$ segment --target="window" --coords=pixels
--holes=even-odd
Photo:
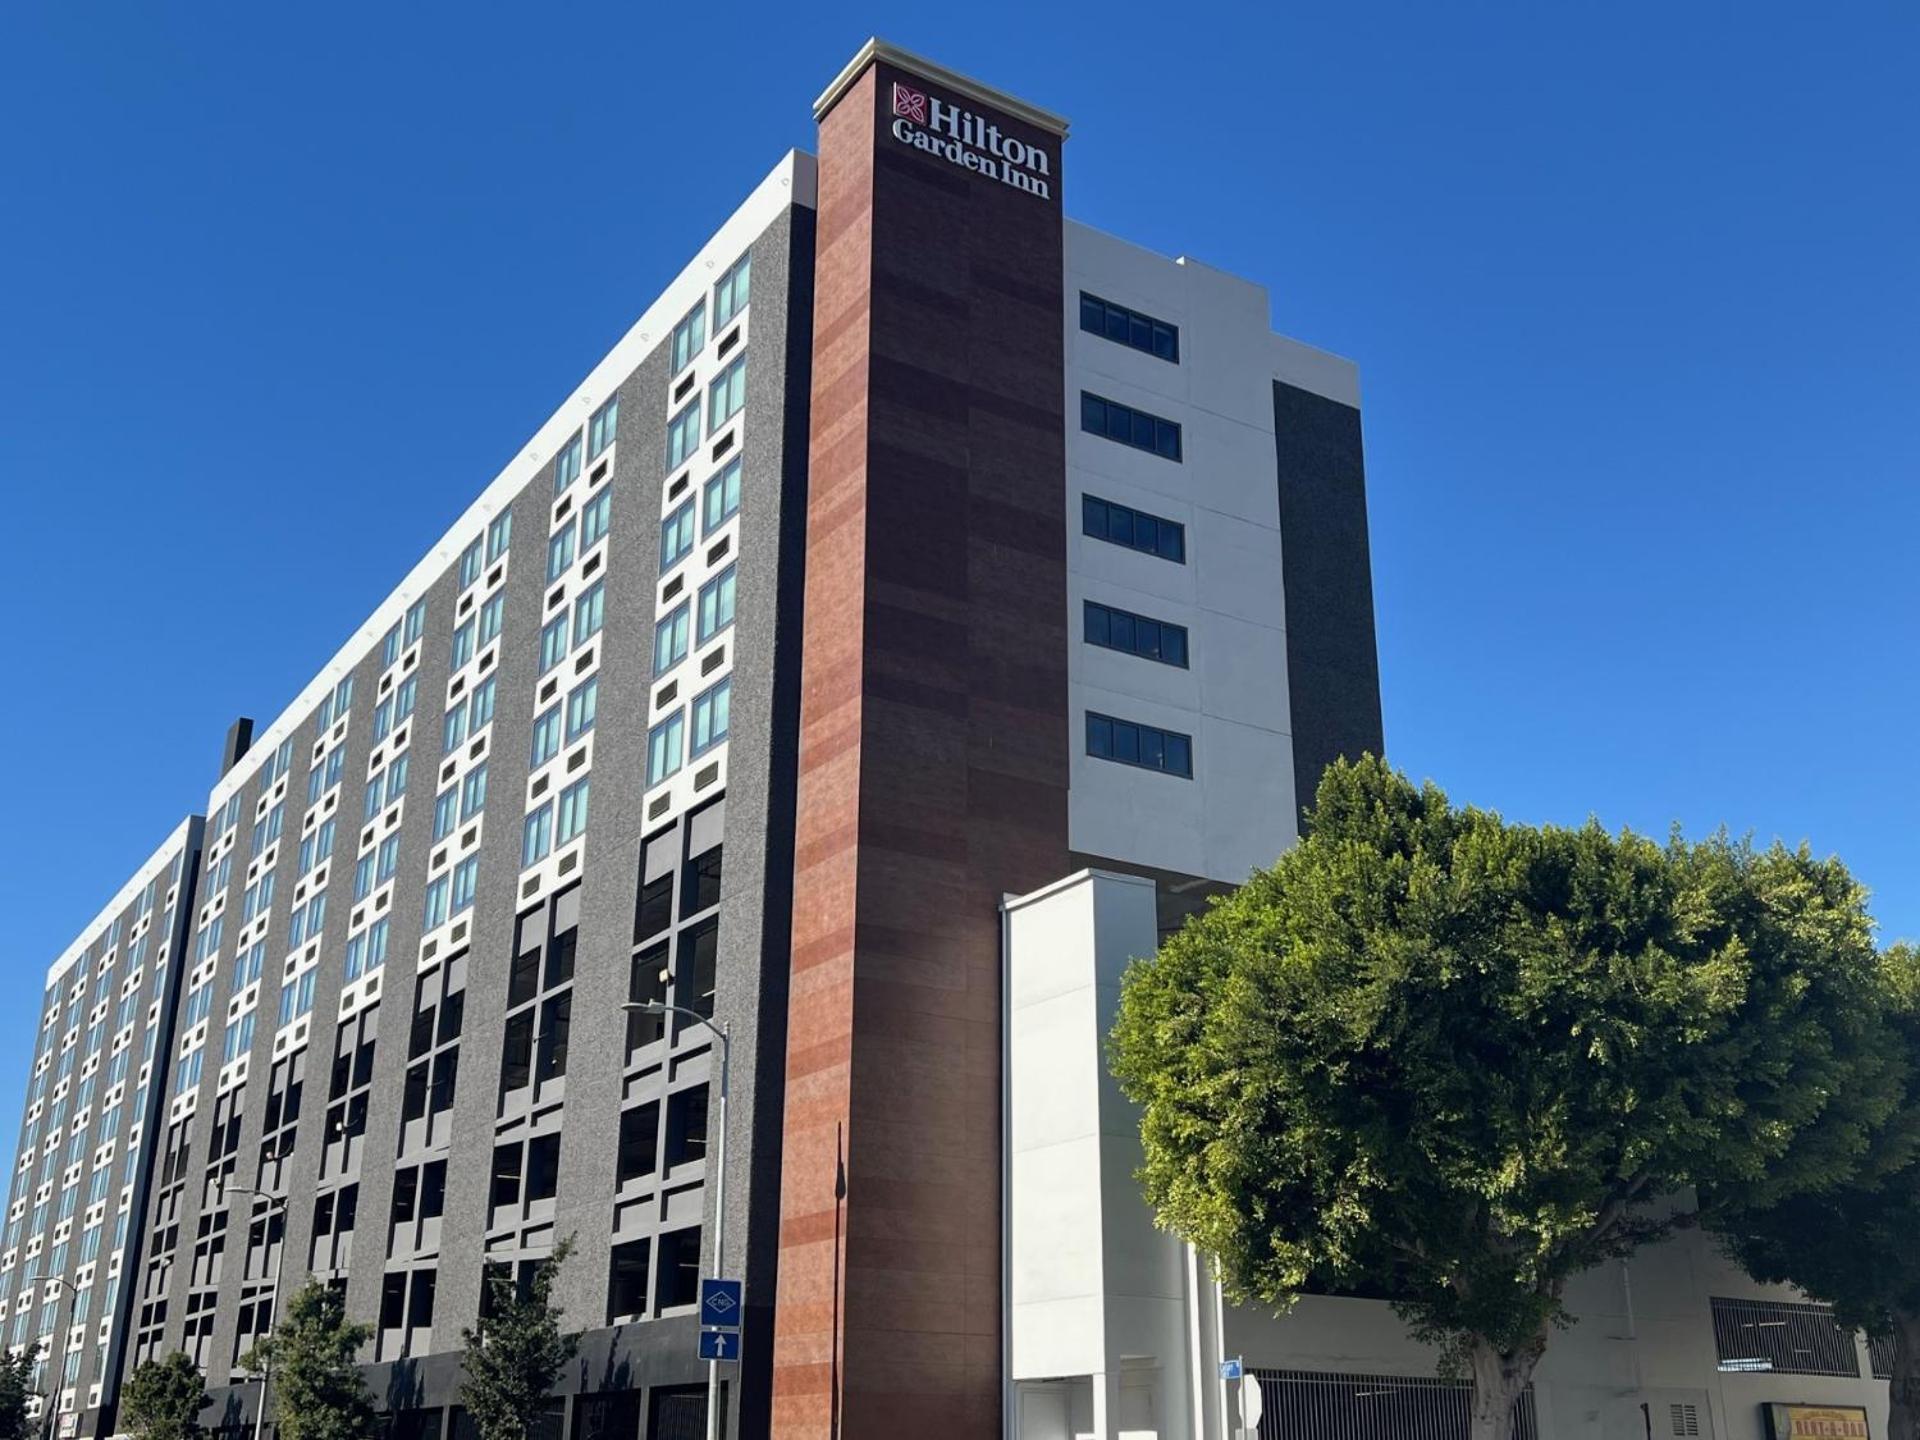
[[[574,561],[575,524],[570,519],[562,529],[550,536],[547,575],[548,583],[557,579]]]
[[[449,918],[449,877],[442,876],[428,883],[425,894],[424,929],[431,931]]]
[[[1089,601],[1084,602],[1084,635],[1087,643],[1183,668],[1188,666],[1188,631],[1185,627]]]
[[[536,770],[557,753],[561,744],[561,708],[557,703],[537,717],[533,725],[532,747],[530,766]]]
[[[726,570],[702,587],[699,593],[699,643],[703,644],[721,630],[731,625],[734,619],[736,579],[736,567],[729,565]]]
[[[695,542],[694,502],[690,499],[663,520],[661,528],[660,573],[663,576],[690,552]]]
[[[458,786],[451,786],[436,796],[434,810],[433,840],[437,842],[451,833],[457,821]]]
[[[400,835],[396,832],[382,840],[377,852],[376,884],[384,884],[396,874],[400,839]]]
[[[709,535],[740,508],[741,460],[736,457],[721,471],[708,480],[704,488],[703,506],[704,514],[703,525],[704,533]]]
[[[721,278],[714,289],[714,327],[716,331],[747,306],[749,299],[750,259],[750,255],[741,257]]]
[[[1083,431],[1154,453],[1177,462],[1182,460],[1181,426],[1177,423],[1083,391],[1081,401]]]
[[[581,594],[575,603],[573,622],[573,643],[576,648],[583,644],[600,630],[603,622],[604,606],[604,582],[595,582],[590,588]]]
[[[582,461],[582,439],[577,433],[558,454],[555,463],[554,494],[558,495],[565,490],[580,473]]]
[[[697,397],[669,421],[667,436],[667,468],[672,471],[692,455],[700,441],[700,405]]]
[[[409,677],[399,685],[395,693],[395,724],[403,722],[412,714],[416,704],[418,685],[418,675]]]
[[[474,905],[479,856],[473,855],[460,862],[452,871],[452,910],[455,915]]]
[[[396,623],[383,639],[382,650],[382,668],[390,667],[398,663],[402,648],[402,635],[401,626]]]
[[[704,299],[676,325],[672,335],[670,363],[672,375],[677,376],[693,359],[704,346],[706,335],[706,311]]]
[[[647,785],[653,786],[668,778],[680,768],[682,761],[684,726],[684,712],[676,711],[673,715],[650,730],[649,737]]]
[[[1178,328],[1169,323],[1102,299],[1083,291],[1080,297],[1080,326],[1083,331],[1097,335],[1173,363],[1179,360]]]
[[[555,844],[564,845],[583,833],[587,825],[589,793],[589,779],[583,778],[562,792],[559,796]]]
[[[688,649],[689,627],[689,605],[683,602],[673,613],[657,624],[654,654],[654,673],[656,677],[666,672],[686,656]]]
[[[465,776],[462,786],[462,798],[461,819],[463,823],[476,817],[484,807],[487,789],[487,764],[483,761]]]
[[[692,710],[692,754],[697,756],[725,738],[728,733],[731,680],[729,676],[694,699]]]
[[[580,518],[580,549],[583,554],[607,533],[609,526],[612,486],[604,487],[583,507]]]
[[[458,628],[453,634],[451,646],[450,671],[457,671],[472,659],[474,653],[475,629],[473,620],[469,620]]]
[[[596,458],[614,442],[617,425],[619,398],[617,394],[598,409],[590,418],[588,430],[588,459]]]
[[[549,802],[527,817],[523,831],[523,868],[532,866],[545,857],[551,851],[553,808]]]
[[[390,698],[377,704],[374,711],[374,742],[377,743],[385,739],[391,730],[393,722],[393,700]]]
[[[458,564],[458,586],[463,590],[477,582],[483,567],[483,550],[481,540],[476,540],[463,551]]]
[[[457,703],[446,714],[443,721],[443,753],[450,753],[465,741],[467,730],[468,707],[464,704]]]
[[[1179,523],[1090,495],[1083,495],[1083,534],[1177,563],[1185,561],[1184,526]]]
[[[411,606],[406,614],[404,626],[406,644],[411,645],[423,635],[426,610],[426,601],[422,599]]]
[[[541,635],[541,653],[540,674],[544,675],[562,660],[568,652],[569,624],[568,612],[564,610],[544,626]]]
[[[387,948],[388,920],[384,917],[373,922],[364,933],[349,939],[346,963],[346,979],[351,981],[382,966],[386,957]]]
[[[509,509],[493,519],[488,527],[486,547],[486,557],[489,564],[498,559],[510,548],[512,514]]]
[[[478,616],[479,624],[478,645],[484,646],[499,636],[502,628],[505,596],[504,591],[495,594],[482,605]]]
[[[597,706],[597,689],[598,679],[597,674],[572,691],[567,698],[566,736],[568,744],[591,730],[594,724]]]
[[[1089,711],[1087,715],[1087,753],[1091,756],[1187,778],[1192,776],[1191,736],[1102,715]]]
[[[281,989],[278,1025],[283,1027],[312,1011],[317,969],[310,969],[296,979],[285,983]]]
[[[476,735],[490,723],[493,717],[496,691],[496,676],[490,676],[473,690],[469,704],[469,733]]]
[[[746,379],[746,356],[742,354],[733,360],[712,383],[709,390],[708,433],[713,434],[744,406]]]

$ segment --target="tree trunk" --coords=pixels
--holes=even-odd
[[[1487,1341],[1476,1341],[1468,1353],[1474,1381],[1471,1398],[1471,1440],[1512,1440],[1515,1427],[1515,1406],[1525,1390],[1547,1342],[1544,1331],[1521,1348],[1512,1351],[1500,1350]]]
[[[1898,1312],[1894,1315],[1892,1376],[1890,1381],[1888,1434],[1889,1440],[1920,1440],[1920,1313]]]

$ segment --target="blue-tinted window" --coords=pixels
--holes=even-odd
[[[703,530],[709,535],[740,508],[741,461],[737,457],[705,483],[703,499],[704,513]]]
[[[561,744],[562,713],[560,705],[556,703],[536,718],[533,729],[530,766],[536,769],[557,754]]]
[[[554,492],[557,496],[579,475],[582,464],[582,437],[577,433],[556,456],[555,469]]]
[[[580,549],[583,554],[608,532],[609,525],[612,488],[607,484],[582,507],[580,522]]]
[[[695,517],[693,499],[688,499],[663,520],[661,530],[660,561],[660,573],[663,577],[689,553],[695,542]]]
[[[684,711],[676,711],[671,717],[652,728],[649,739],[647,785],[656,785],[679,770],[682,763],[684,747]]]
[[[716,332],[748,304],[750,284],[750,255],[741,258],[723,275],[714,288],[714,328]]]
[[[1083,533],[1088,536],[1153,555],[1177,563],[1185,563],[1184,526],[1180,523],[1091,495],[1083,495]]]
[[[1177,422],[1086,392],[1082,392],[1082,427],[1084,431],[1144,450],[1177,462],[1183,460],[1181,428]]]
[[[698,640],[702,645],[715,634],[733,623],[735,613],[736,569],[732,565],[701,587],[699,594]]]
[[[1192,745],[1191,736],[1088,711],[1086,718],[1087,753],[1091,756],[1187,778],[1192,777]]]
[[[661,675],[687,655],[689,635],[689,606],[683,602],[672,614],[657,624],[654,655],[654,675]]]
[[[617,424],[619,396],[615,395],[604,404],[594,413],[589,422],[588,439],[588,458],[595,458],[605,451],[614,441]]]
[[[695,698],[692,707],[692,754],[697,756],[726,738],[729,729],[731,681],[730,676]]]
[[[547,575],[549,583],[555,580],[572,564],[574,557],[575,525],[570,519],[563,529],[550,536]]]
[[[1082,291],[1080,302],[1080,322],[1082,330],[1175,363],[1179,360],[1178,328],[1169,323]]]
[[[667,469],[672,470],[688,459],[699,444],[701,412],[698,396],[669,421],[667,440]]]
[[[704,345],[706,337],[706,308],[703,300],[677,324],[672,335],[670,361],[671,373],[677,376],[693,359]]]

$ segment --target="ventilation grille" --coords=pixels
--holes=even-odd
[[[1697,1407],[1690,1403],[1674,1403],[1670,1405],[1671,1425],[1671,1434],[1675,1437],[1698,1437],[1700,1433]]]
[[[1258,1370],[1264,1410],[1258,1429],[1259,1440],[1297,1440],[1304,1435],[1320,1440],[1469,1440],[1471,1382],[1418,1377],[1300,1371]],[[1532,1387],[1515,1403],[1513,1440],[1539,1440]]]

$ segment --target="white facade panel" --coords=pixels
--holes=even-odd
[[[1072,767],[1068,838],[1075,852],[1232,882],[1273,861],[1296,837],[1299,805],[1294,788],[1272,381],[1278,377],[1345,400],[1358,394],[1351,364],[1270,333],[1265,288],[1190,261],[1170,260],[1069,221],[1066,236],[1070,690]],[[1194,775],[1188,780],[1087,756],[1085,717],[1089,710],[1191,736]],[[1088,600],[1187,628],[1189,655],[1186,669],[1085,643],[1082,605]],[[1088,493],[1184,526],[1185,559],[1179,563],[1081,534],[1082,500]],[[1150,412],[1181,425],[1183,459],[1177,462],[1080,430],[1082,391]],[[1083,291],[1179,327],[1178,364],[1080,330],[1078,306]]]

